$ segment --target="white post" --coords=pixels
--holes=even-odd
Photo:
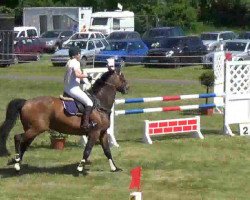
[[[145,128],[144,133],[143,142],[144,142],[148,144],[152,144],[152,141],[149,135],[149,120],[144,120],[144,130]]]
[[[134,192],[130,193],[130,195],[129,200],[142,200],[142,193],[140,192]]]

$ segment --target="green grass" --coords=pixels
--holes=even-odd
[[[8,158],[0,158],[0,199],[32,199],[64,199],[68,200],[75,199],[107,199],[129,199],[130,170],[137,166],[142,166],[142,189],[144,199],[162,200],[169,199],[227,199],[249,199],[250,193],[249,172],[250,161],[249,154],[250,142],[248,137],[227,137],[222,134],[223,119],[222,115],[216,114],[212,116],[201,116],[201,127],[205,140],[193,139],[191,134],[175,137],[163,136],[153,140],[153,145],[148,145],[141,142],[143,131],[143,122],[146,118],[150,120],[193,116],[198,113],[194,112],[176,112],[143,114],[117,117],[115,121],[115,136],[121,148],[111,148],[115,163],[125,171],[118,173],[111,173],[107,161],[99,145],[95,146],[90,157],[93,165],[87,166],[89,170],[86,176],[75,177],[76,167],[82,156],[83,149],[79,143],[79,137],[73,136],[68,136],[65,150],[59,151],[50,149],[49,134],[42,134],[34,141],[25,156],[20,174],[16,175],[12,167],[6,165]],[[52,67],[47,58],[39,62],[18,65],[0,69],[0,121],[4,121],[6,104],[13,98],[30,98],[45,95],[57,96],[63,92],[63,81],[64,67]],[[123,97],[148,97],[168,95],[204,93],[206,89],[198,83],[198,77],[204,70],[201,66],[172,69],[163,69],[145,68],[141,66],[130,67],[123,69],[130,84],[130,93]],[[128,105],[128,106],[121,105],[116,109],[130,108],[155,107],[173,105],[195,104],[204,103],[204,100],[189,100],[180,102],[164,102]],[[12,131],[8,140],[8,147],[13,156],[14,151],[13,136],[22,131],[19,120]],[[171,83],[158,81],[166,79],[188,80],[188,83]],[[144,81],[146,79],[155,79],[157,82]],[[234,126],[234,131],[238,132],[238,127]],[[117,94],[117,99],[124,96]],[[53,77],[48,79],[44,76]]]

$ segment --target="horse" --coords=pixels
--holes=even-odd
[[[119,168],[114,163],[109,145],[107,131],[110,125],[110,116],[112,107],[115,100],[116,93],[119,92],[123,94],[127,94],[129,86],[126,79],[120,68],[110,69],[103,74],[100,78],[96,80],[92,87],[88,90],[90,94],[100,101],[100,105],[94,108],[90,116],[90,120],[97,125],[85,131],[80,125],[81,123],[81,116],[72,116],[65,112],[62,101],[61,99],[55,97],[47,96],[36,97],[32,99],[14,99],[9,102],[7,106],[5,120],[0,127],[0,157],[9,156],[10,154],[6,146],[6,141],[12,128],[13,128],[16,121],[19,115],[23,128],[23,133],[14,136],[15,152],[15,157],[8,164],[13,164],[16,171],[20,171],[22,160],[25,152],[35,138],[46,131],[53,130],[61,133],[80,136],[85,135],[88,137],[88,141],[84,149],[82,158],[77,166],[77,170],[81,173],[84,169],[84,166],[89,162],[88,158],[94,145],[98,142],[102,147],[104,153],[108,160],[112,173],[123,170]]]

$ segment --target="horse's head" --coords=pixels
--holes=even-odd
[[[117,91],[123,93],[121,94],[126,94],[128,92],[129,86],[127,80],[126,80],[124,75],[121,71],[121,68],[117,68],[113,69],[109,67],[108,70],[109,68],[109,73],[111,73],[111,74],[108,80],[107,79],[107,83],[114,86],[116,90]]]

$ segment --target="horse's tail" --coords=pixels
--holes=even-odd
[[[6,146],[6,141],[8,137],[11,130],[15,124],[16,121],[24,104],[26,100],[24,99],[15,99],[10,101],[7,107],[5,121],[1,124],[0,129],[0,157],[9,155],[9,153]]]

